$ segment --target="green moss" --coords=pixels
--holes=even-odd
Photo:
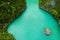
[[[0,0],[0,40],[9,40],[7,39],[11,40],[14,40],[13,36],[11,35],[7,32],[6,32],[9,24],[16,18],[20,15],[21,15],[21,13],[26,7],[26,5],[25,0]],[[5,37],[6,35],[6,39]],[[10,36],[10,39],[9,38]]]
[[[47,11],[54,16],[54,19],[55,17],[57,21],[60,22],[60,0],[40,0],[40,8],[41,8]]]

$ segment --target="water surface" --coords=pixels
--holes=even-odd
[[[26,3],[27,7],[26,10],[23,12],[21,16],[20,16],[14,21],[9,25],[8,32],[12,34],[13,34],[13,35],[16,39],[17,40],[60,40],[59,36],[60,36],[59,32],[60,34],[59,29],[59,27],[56,20],[48,13],[45,11],[41,9],[39,9],[39,0],[26,0],[27,5]],[[49,28],[51,31],[52,32],[51,35],[48,36],[44,34],[44,28]]]

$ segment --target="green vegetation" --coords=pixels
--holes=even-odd
[[[1,32],[0,30],[0,40],[15,40],[15,38],[13,38],[13,36],[7,32]]]
[[[18,17],[21,13],[26,7],[26,5],[25,0],[0,0],[0,40],[14,40],[13,36],[7,32],[8,25],[17,17]]]
[[[60,0],[40,0],[40,7],[45,10],[52,14],[54,17],[55,19],[56,17],[56,19],[60,24]]]

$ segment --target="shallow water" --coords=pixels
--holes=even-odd
[[[27,5],[27,9],[23,12],[21,16],[20,16],[14,21],[9,25],[8,32],[12,34],[13,34],[13,35],[16,39],[17,40],[60,40],[59,36],[60,38],[60,34],[58,33],[60,33],[58,24],[56,20],[48,13],[45,11],[41,9],[39,9],[39,0],[26,0]],[[49,28],[51,31],[51,35],[48,36],[44,34],[44,28]]]

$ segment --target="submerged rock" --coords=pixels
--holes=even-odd
[[[44,31],[44,32],[46,35],[50,35],[51,34],[51,30],[49,28],[45,28]]]

